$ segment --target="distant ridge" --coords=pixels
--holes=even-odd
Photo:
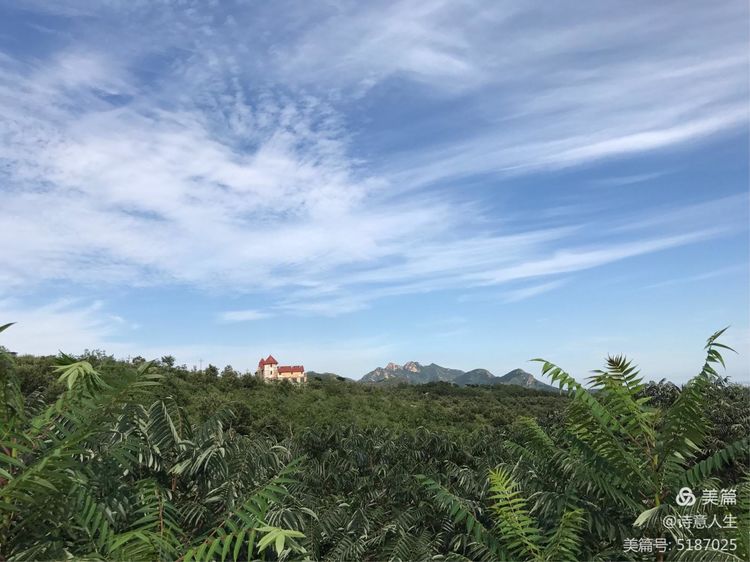
[[[306,374],[309,380],[315,379],[326,380],[333,380],[348,381],[352,380],[330,372],[325,372],[321,373],[313,371],[307,371]]]
[[[539,390],[558,392],[560,389],[542,382],[529,373],[519,368],[517,368],[498,378],[498,384],[511,384]]]
[[[474,385],[494,385],[499,381],[499,377],[495,377],[491,372],[485,369],[474,369],[458,376],[453,382],[459,386]]]
[[[414,384],[423,384],[431,382],[450,382],[460,386],[475,385],[485,385],[489,386],[501,384],[518,386],[538,390],[557,392],[557,389],[538,380],[531,374],[521,369],[515,369],[500,377],[494,375],[486,369],[476,369],[466,372],[456,369],[452,369],[433,364],[423,365],[415,361],[411,361],[401,365],[390,363],[384,367],[379,367],[364,375],[359,382],[367,384],[397,384],[401,383]]]

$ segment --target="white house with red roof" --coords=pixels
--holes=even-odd
[[[279,365],[277,360],[270,354],[266,359],[261,358],[259,362],[256,374],[259,378],[267,382],[272,381],[281,381],[285,380],[296,383],[300,383],[307,382],[307,377],[305,373],[304,366],[300,365],[289,366],[283,365]]]

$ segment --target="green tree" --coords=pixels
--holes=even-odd
[[[165,366],[169,368],[173,368],[175,366],[176,360],[174,356],[168,355],[166,355],[161,357],[161,363]]]

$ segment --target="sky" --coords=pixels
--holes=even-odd
[[[580,378],[601,367],[608,354],[625,353],[640,365],[646,379],[684,382],[701,369],[704,342],[716,329],[731,326],[724,340],[740,353],[728,357],[727,375],[750,381],[748,19],[747,1],[530,3],[521,1],[297,2],[221,1],[0,1],[0,323],[18,322],[0,336],[0,344],[21,353],[75,353],[101,348],[120,357],[174,355],[179,363],[254,369],[261,356],[356,378],[378,366],[412,360],[463,369],[485,368],[499,375],[518,367],[540,375],[531,358],[546,357]]]

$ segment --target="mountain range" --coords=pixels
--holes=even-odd
[[[443,367],[435,364],[423,365],[413,360],[402,365],[390,363],[384,367],[377,368],[363,376],[359,382],[373,384],[396,384],[400,383],[417,384],[423,384],[431,382],[450,382],[460,386],[473,385],[492,385],[507,384],[520,386],[531,389],[558,392],[557,388],[546,384],[538,380],[531,374],[521,369],[515,369],[502,376],[496,376],[486,369],[476,369],[469,371],[465,371]]]

